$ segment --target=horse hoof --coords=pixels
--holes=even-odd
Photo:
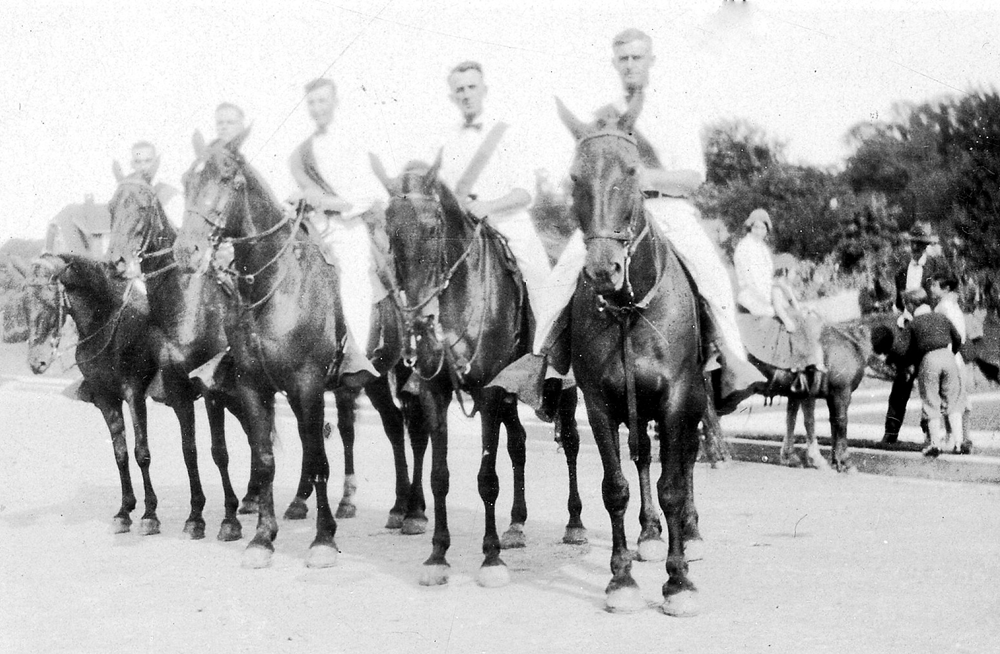
[[[243,515],[254,514],[258,513],[259,507],[258,503],[255,500],[243,499],[238,509],[238,513]]]
[[[710,467],[711,469],[720,470],[725,470],[731,468],[731,463],[726,460],[717,460],[711,462]]]
[[[637,553],[637,560],[651,562],[665,561],[668,554],[668,547],[662,539],[656,538],[638,542]]]
[[[403,514],[399,512],[390,511],[384,528],[393,530],[402,528],[404,519]]]
[[[338,506],[335,516],[336,519],[350,519],[356,517],[357,510],[355,505],[341,502]]]
[[[794,468],[798,468],[803,466],[803,462],[801,458],[796,454],[782,454],[780,457],[780,464],[787,467]]]
[[[449,578],[450,566],[443,564],[426,564],[423,569],[419,582],[422,586],[438,586],[447,584]]]
[[[199,540],[205,538],[205,525],[204,521],[194,520],[187,520],[183,529],[183,533],[187,534],[191,540]]]
[[[217,538],[219,541],[228,542],[242,539],[242,529],[241,524],[236,520],[232,521],[224,521],[221,526]]]
[[[588,543],[586,528],[582,527],[567,527],[564,534],[562,541],[564,544],[577,545],[583,545]]]
[[[688,562],[703,560],[705,557],[705,547],[704,540],[698,539],[686,541],[684,545],[685,560]]]
[[[405,518],[401,528],[401,533],[405,535],[418,535],[426,533],[428,522],[426,518]]]
[[[273,551],[267,548],[256,545],[249,545],[244,552],[241,563],[242,567],[246,569],[260,569],[268,567],[271,562]]]
[[[109,526],[109,530],[111,534],[118,534],[130,532],[132,522],[130,518],[116,516],[112,521],[112,522]]]
[[[140,522],[138,533],[143,536],[150,535],[155,535],[160,533],[160,523],[158,519],[154,518],[143,518]]]
[[[641,596],[638,588],[634,586],[628,586],[608,591],[606,595],[605,607],[607,611],[614,613],[634,613],[647,608],[647,603]]]
[[[304,501],[296,499],[287,508],[283,516],[285,520],[303,520],[307,517],[308,511],[308,506]]]
[[[510,583],[510,575],[507,566],[502,563],[498,563],[500,564],[481,567],[477,576],[477,582],[481,587],[488,588],[497,588],[505,586]]]
[[[310,549],[306,562],[307,568],[326,568],[335,566],[337,562],[339,551],[335,545],[322,544],[320,545],[313,545]]]
[[[700,609],[697,600],[697,591],[685,590],[666,597],[661,607],[664,614],[676,617],[692,617],[700,614]]]
[[[526,538],[524,533],[522,524],[513,524],[513,522],[501,538],[500,545],[501,549],[511,549],[524,548],[526,545]]]

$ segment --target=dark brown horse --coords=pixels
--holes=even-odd
[[[404,407],[412,438],[418,433],[429,434],[432,445],[431,485],[435,519],[432,553],[424,565],[421,584],[439,585],[448,582],[447,551],[450,545],[446,501],[449,483],[447,411],[453,397],[467,393],[480,415],[482,454],[477,484],[485,509],[484,559],[478,575],[479,584],[491,587],[508,583],[509,571],[500,556],[501,546],[523,546],[523,526],[528,515],[524,495],[525,432],[518,419],[516,398],[498,386],[486,386],[504,367],[529,351],[531,340],[526,288],[499,246],[500,236],[461,208],[452,192],[436,178],[440,160],[433,166],[407,170],[398,181],[390,180],[377,159],[372,165],[392,196],[385,216],[409,343],[403,351],[416,379],[408,386],[416,395],[404,395]],[[576,459],[580,445],[574,415],[576,404],[575,388],[561,394],[557,418],[570,475],[569,518],[564,542],[586,542],[580,515],[582,506],[576,483]],[[514,495],[510,529],[500,539],[496,525],[496,501],[500,490],[496,468],[500,424],[506,428],[508,450],[514,470]]]
[[[684,542],[697,536],[697,517],[693,503],[693,470],[699,447],[698,425],[706,404],[706,389],[701,367],[701,320],[698,297],[675,252],[646,215],[637,176],[640,163],[638,141],[630,134],[642,103],[636,103],[622,116],[606,116],[592,125],[581,123],[559,102],[560,116],[578,142],[571,172],[573,183],[573,207],[588,246],[584,270],[572,304],[572,364],[604,466],[603,497],[612,525],[611,579],[606,590],[606,606],[613,611],[634,611],[647,606],[630,571],[633,557],[628,548],[623,518],[629,501],[628,483],[622,472],[618,429],[623,423],[629,426],[629,450],[638,470],[642,497],[640,547],[659,544],[661,527],[650,489],[651,444],[645,427],[653,421],[659,434],[661,471],[656,490],[668,526],[667,581],[663,586],[664,612],[673,615],[694,615],[696,590],[689,578]]]
[[[131,478],[122,404],[128,405],[134,433],[134,455],[143,479],[145,509],[140,522],[139,533],[145,535],[160,533],[160,522],[156,514],[157,498],[151,482],[145,393],[156,372],[155,356],[148,337],[150,325],[148,304],[134,282],[119,278],[109,264],[75,255],[44,255],[35,261],[27,278],[29,301],[29,365],[37,375],[49,368],[58,353],[60,334],[66,317],[73,318],[78,335],[74,356],[84,378],[78,394],[101,411],[110,432],[121,484],[122,502],[112,522],[113,533],[130,532],[136,500]]]
[[[235,381],[232,389],[247,417],[252,453],[252,484],[260,489],[258,528],[244,555],[245,567],[262,567],[269,563],[278,529],[273,500],[274,457],[270,429],[274,415],[274,393],[283,391],[298,422],[303,451],[301,480],[294,504],[303,502],[315,490],[317,506],[316,535],[310,549],[308,565],[319,568],[335,564],[338,551],[335,542],[336,523],[328,499],[329,466],[324,443],[324,392],[342,384],[340,370],[347,334],[341,306],[336,268],[324,260],[318,243],[301,229],[302,212],[287,216],[263,180],[238,151],[246,132],[226,144],[205,147],[186,176],[185,190],[187,205],[183,228],[175,246],[175,256],[188,269],[214,270],[218,278],[233,286],[232,305],[227,312],[226,334],[231,348]],[[225,241],[233,246],[232,266],[219,257],[219,245]],[[392,445],[402,447],[401,435]],[[365,380],[354,378],[357,387]]]
[[[189,373],[211,361],[228,348],[224,328],[226,301],[220,286],[202,276],[182,272],[173,261],[173,246],[176,236],[148,179],[137,174],[121,179],[109,206],[111,217],[111,233],[108,256],[148,297],[150,316],[149,337],[157,359],[158,379],[155,391],[176,412],[180,425],[183,456],[191,484],[191,511],[184,529],[193,538],[203,538],[205,527],[203,512],[205,497],[199,477],[195,431],[194,400],[203,395],[210,428],[212,457],[220,472],[223,487],[225,514],[218,536],[219,540],[235,540],[241,537],[242,529],[237,517],[238,503],[229,475],[224,413],[227,408],[245,425],[234,397],[222,390],[226,384],[201,384]],[[248,511],[256,504],[257,489],[248,488],[243,511]]]

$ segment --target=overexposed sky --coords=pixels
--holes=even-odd
[[[91,193],[102,203],[114,192],[111,164],[117,158],[126,168],[130,144],[141,139],[153,141],[161,152],[160,180],[175,184],[194,158],[189,139],[196,128],[212,137],[214,106],[226,100],[244,107],[254,129],[243,150],[281,197],[292,189],[286,157],[312,129],[302,99],[302,84],[322,74],[338,81],[342,109],[335,120],[364,121],[385,132],[393,146],[386,163],[391,173],[411,158],[431,159],[459,114],[447,99],[446,72],[458,61],[475,58],[485,66],[489,108],[531,131],[536,149],[530,159],[559,179],[568,164],[573,142],[556,117],[553,98],[558,95],[582,118],[620,93],[610,62],[611,36],[627,26],[641,27],[654,37],[654,83],[670,92],[704,124],[720,117],[746,117],[786,143],[792,161],[837,167],[847,153],[843,138],[851,124],[889,115],[896,101],[918,102],[970,90],[1000,88],[1000,11],[984,0],[964,0],[959,10],[931,0],[754,0],[736,4],[715,0],[601,1],[291,0],[279,2],[91,0],[19,2],[0,0],[0,198],[0,237],[42,238],[49,219],[62,207]]]

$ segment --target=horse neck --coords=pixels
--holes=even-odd
[[[104,325],[113,315],[122,302],[122,297],[116,295],[116,289],[108,281],[107,277],[101,274],[94,263],[88,262],[75,265],[77,275],[69,286],[64,285],[68,306],[68,313],[73,318],[81,337],[86,337]]]
[[[242,274],[252,274],[255,278],[254,286],[259,286],[273,277],[279,265],[266,265],[281,253],[288,239],[298,237],[288,228],[282,228],[276,232],[235,244],[235,264]],[[265,186],[248,170],[246,174],[246,183],[237,202],[241,211],[245,212],[244,219],[253,229],[246,228],[238,237],[245,237],[266,232],[282,221],[284,214]]]

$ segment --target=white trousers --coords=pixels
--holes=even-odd
[[[374,266],[371,241],[367,227],[362,220],[343,221],[332,219],[326,221],[322,233],[323,240],[331,249],[337,261],[342,307],[346,324],[354,341],[363,350],[368,342],[371,325],[371,311],[375,293],[372,270]]]
[[[578,229],[572,235],[555,266],[550,266],[548,256],[528,212],[524,211],[491,222],[507,239],[520,271],[525,281],[536,327],[532,350],[536,354],[541,354],[542,348],[559,314],[568,304],[575,290],[579,274],[583,267],[586,254],[582,233]]]
[[[690,272],[701,296],[707,303],[714,319],[723,344],[729,351],[745,360],[747,356],[736,321],[736,307],[731,279],[728,271],[723,263],[716,246],[702,226],[698,210],[687,199],[673,198],[646,199],[644,206],[674,246],[679,256]]]

